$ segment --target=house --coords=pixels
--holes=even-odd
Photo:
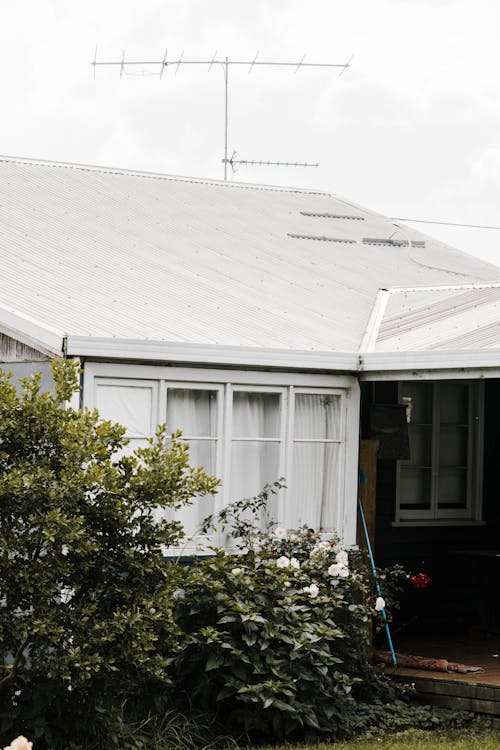
[[[200,519],[235,498],[255,494],[265,482],[284,476],[288,485],[273,502],[272,515],[287,528],[304,522],[317,529],[337,530],[347,545],[356,543],[359,440],[374,437],[373,408],[395,415],[386,432],[406,432],[400,414],[407,415],[410,452],[378,454],[376,497],[377,552],[383,562],[403,558],[416,562],[442,556],[443,588],[454,589],[447,573],[483,564],[479,554],[498,547],[500,509],[497,475],[500,429],[500,269],[367,209],[324,192],[169,176],[125,170],[1,157],[0,162],[0,247],[2,278],[0,301],[0,361],[17,375],[38,369],[47,378],[53,357],[78,358],[83,366],[81,403],[126,426],[131,447],[142,444],[164,420],[171,430],[180,428],[190,446],[191,459],[222,479],[221,491],[182,513],[188,531],[195,535]]]

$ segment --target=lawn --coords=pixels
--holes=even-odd
[[[259,749],[262,750],[394,750],[500,750],[500,729],[492,729],[483,727],[480,728],[450,732],[410,730],[381,738],[360,740],[347,742],[314,744],[310,745],[284,745]]]

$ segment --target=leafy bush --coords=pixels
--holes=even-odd
[[[229,525],[237,540],[235,555],[219,550],[210,558],[196,561],[185,570],[182,584],[175,593],[174,620],[180,632],[179,652],[174,660],[172,677],[176,695],[187,696],[190,704],[221,718],[229,728],[251,740],[263,741],[270,738],[304,739],[321,736],[332,738],[346,737],[365,729],[370,716],[383,724],[379,706],[398,697],[401,706],[405,697],[398,688],[389,685],[366,664],[365,654],[371,618],[376,618],[369,583],[360,553],[347,553],[333,536],[326,538],[305,527],[291,533],[259,520],[269,494],[279,487],[270,485],[256,498],[233,504],[219,515],[218,521]]]
[[[41,392],[38,377],[26,380],[20,397],[7,376],[0,372],[0,655],[2,659],[0,741],[22,732],[42,747],[90,745],[92,735],[110,744],[112,709],[126,700],[132,707],[143,700],[142,715],[147,715],[147,701],[165,692],[168,682],[167,667],[173,640],[170,593],[177,568],[164,564],[163,547],[177,543],[183,532],[178,523],[157,519],[157,507],[178,507],[198,495],[213,491],[217,483],[202,471],[189,468],[187,447],[176,439],[166,448],[166,431],[161,428],[149,445],[130,456],[118,457],[125,444],[123,427],[100,420],[96,411],[65,409],[65,402],[77,387],[78,373],[76,364],[68,362],[54,364],[55,394]]]

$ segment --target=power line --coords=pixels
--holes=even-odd
[[[399,221],[421,223],[439,225],[460,227],[467,228],[483,229],[494,230],[500,230],[500,226],[479,225],[450,222],[431,220],[414,219],[410,218],[405,218],[391,217],[391,220],[395,221]]]

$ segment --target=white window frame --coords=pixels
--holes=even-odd
[[[474,525],[482,524],[482,481],[484,417],[484,380],[460,380],[456,382],[468,385],[467,469],[466,507],[457,509],[439,508],[438,503],[439,462],[440,394],[441,383],[450,381],[424,381],[432,387],[432,423],[431,428],[432,438],[430,508],[426,510],[401,509],[401,476],[403,468],[403,461],[397,461],[396,480],[396,502],[394,526],[429,526]],[[401,398],[403,381],[398,381],[398,402],[402,403]]]
[[[276,479],[285,476],[286,457],[287,447],[286,443],[287,433],[288,405],[288,387],[278,386],[244,385],[239,383],[227,382],[226,387],[226,419],[224,432],[225,450],[225,468],[220,495],[220,509],[237,498],[231,497],[232,445],[236,441],[249,441],[279,443],[279,449],[278,470]],[[232,414],[233,408],[233,397],[235,392],[259,393],[276,393],[280,395],[280,405],[279,414],[280,424],[278,438],[257,438],[238,436],[234,435]],[[283,516],[284,500],[287,490],[279,490],[277,499],[278,515]]]
[[[359,429],[359,384],[356,377],[345,375],[328,375],[272,371],[242,370],[98,362],[84,362],[83,405],[92,408],[96,405],[96,386],[102,378],[117,384],[131,385],[144,380],[157,382],[157,402],[156,413],[159,424],[166,421],[167,388],[215,390],[221,393],[218,409],[217,475],[224,481],[215,497],[215,512],[219,511],[235,498],[230,497],[230,478],[232,431],[232,396],[234,391],[261,392],[280,392],[280,452],[278,477],[283,475],[290,482],[295,439],[293,433],[294,399],[296,393],[326,394],[340,397],[340,433],[337,441],[342,447],[337,478],[337,522],[335,530],[347,545],[356,545]],[[287,487],[278,493],[277,504],[279,517],[283,518],[286,511]]]
[[[347,428],[346,422],[347,412],[346,406],[342,398],[340,405],[340,419],[339,434],[337,438],[318,438],[314,439],[310,438],[296,438],[294,435],[295,413],[295,398],[297,394],[340,395],[335,389],[317,388],[312,389],[308,388],[290,386],[290,393],[289,422],[289,444],[287,468],[287,472],[286,476],[292,477],[292,467],[294,448],[294,444],[299,443],[342,444],[343,438],[346,434]],[[344,497],[345,487],[345,471],[340,471],[336,477],[336,481],[335,496],[339,498]],[[342,507],[342,503],[338,502],[337,509],[336,528],[340,528],[342,524],[342,519],[341,515]]]

